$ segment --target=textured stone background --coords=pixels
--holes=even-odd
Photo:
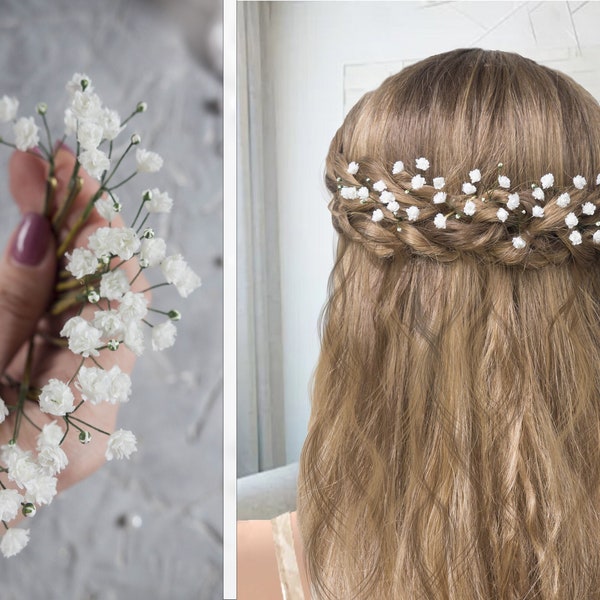
[[[75,71],[87,72],[104,102],[125,116],[138,100],[147,100],[150,109],[135,125],[147,147],[165,156],[165,166],[159,174],[134,183],[132,191],[156,186],[169,191],[177,203],[175,212],[155,224],[158,234],[167,237],[172,251],[181,251],[203,280],[203,287],[185,302],[169,289],[155,293],[156,305],[180,307],[184,315],[176,346],[163,354],[146,354],[134,373],[134,397],[120,412],[119,425],[136,432],[139,450],[129,462],[110,462],[98,473],[58,497],[27,524],[31,527],[31,543],[18,557],[0,560],[0,600],[74,599],[78,600],[222,598],[222,241],[221,12],[217,0],[169,0],[151,2],[140,0],[0,0],[0,94],[16,95],[21,101],[20,115],[32,114],[36,102],[47,101],[53,133],[60,135],[66,96],[64,85]],[[7,192],[6,177],[0,175],[0,244],[3,248],[18,218]],[[0,173],[5,173],[9,149],[0,148]]]

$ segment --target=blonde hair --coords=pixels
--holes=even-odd
[[[298,515],[310,579],[318,598],[461,599],[600,598],[600,258],[590,238],[598,215],[580,222],[584,243],[570,244],[563,216],[589,201],[600,208],[600,193],[594,184],[600,165],[600,106],[587,92],[566,76],[514,54],[470,49],[449,52],[410,66],[361,99],[335,135],[327,158],[326,181],[332,196],[330,207],[340,241],[322,326],[322,348],[314,379],[311,419],[300,465]],[[404,195],[411,177],[390,175],[396,160],[413,163],[421,155],[430,159],[429,173],[446,177],[446,190],[458,205],[465,200],[460,189],[470,170],[479,167],[490,202],[470,224],[449,219],[447,230],[438,230],[426,216],[431,209],[432,186]],[[533,203],[530,184],[551,171],[557,189],[571,193],[571,206],[562,210],[548,193],[544,219],[530,220],[525,251],[511,245],[511,222],[503,223],[494,215],[508,193],[497,185],[499,161],[529,214]],[[398,225],[389,215],[377,224],[371,220],[373,205],[343,198],[337,184],[359,185],[368,177],[373,182],[384,178],[402,206],[418,205],[424,218]],[[572,185],[574,175],[583,175],[589,183],[582,191]],[[350,160],[361,164],[357,175],[346,173]]]

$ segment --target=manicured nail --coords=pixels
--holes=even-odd
[[[55,143],[54,148],[54,153],[61,149],[66,151],[73,155],[75,155],[75,153],[72,149],[72,148],[62,141],[60,140],[59,140]]]
[[[40,158],[44,158],[44,156],[42,152],[39,147],[36,146],[30,149],[31,154],[32,153],[40,157]]]
[[[12,258],[18,263],[29,266],[35,266],[39,264],[45,256],[52,233],[50,222],[42,215],[35,213],[26,213],[23,218],[14,239],[11,251]]]

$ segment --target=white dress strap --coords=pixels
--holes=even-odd
[[[274,543],[283,598],[285,600],[305,600],[294,545],[291,518],[291,513],[285,513],[271,520]]]

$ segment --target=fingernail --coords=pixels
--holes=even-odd
[[[25,214],[16,234],[13,243],[11,250],[11,257],[18,263],[29,266],[35,266],[39,264],[45,256],[51,236],[51,227],[49,221],[42,215],[34,213]]]
[[[38,146],[31,148],[30,151],[34,154],[40,157],[40,158],[44,158],[44,156],[42,152]]]
[[[54,152],[55,154],[58,150],[62,149],[68,152],[73,155],[75,155],[75,153],[70,146],[69,146],[59,139],[55,144],[54,147]]]

